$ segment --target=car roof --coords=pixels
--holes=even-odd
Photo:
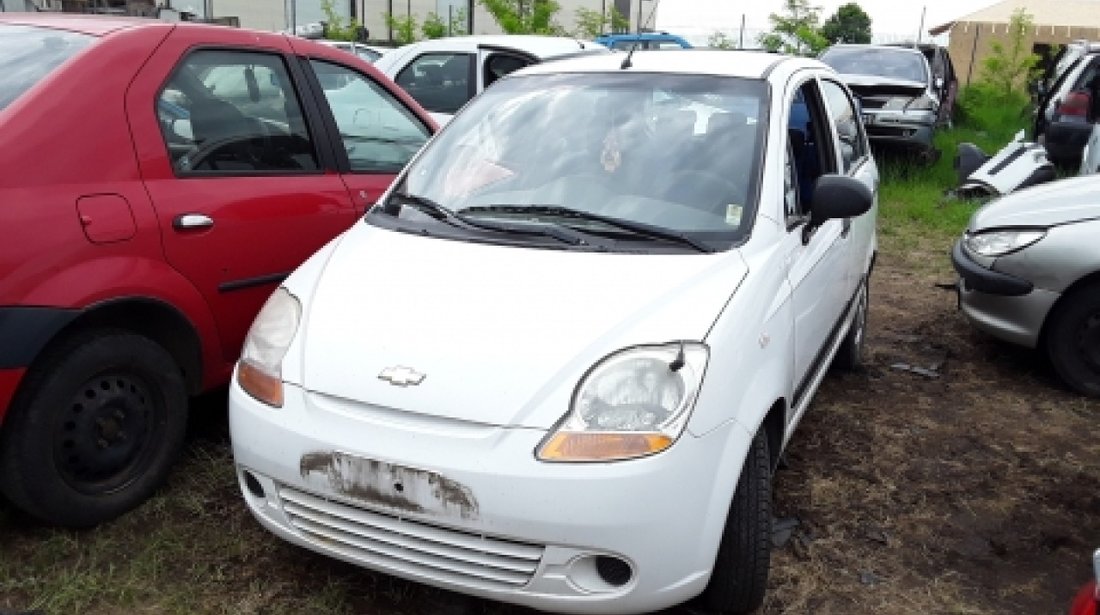
[[[475,35],[427,40],[404,46],[399,49],[420,51],[439,50],[475,51],[480,46],[494,46],[511,48],[528,53],[540,58],[545,58],[569,54],[599,47],[595,43],[583,41],[574,38],[532,35]]]
[[[699,49],[682,49],[678,50],[647,50],[634,52],[631,58],[631,67],[626,69],[621,67],[626,57],[623,53],[604,55],[583,56],[530,66],[518,71],[512,75],[548,74],[575,72],[630,72],[711,75],[759,79],[764,78],[779,64],[790,64],[792,69],[802,67],[823,69],[834,72],[831,68],[816,60],[754,51]]]
[[[0,13],[0,23],[42,27],[69,31],[94,36],[104,36],[112,32],[125,29],[155,26],[160,27],[171,26],[169,23],[147,18],[133,17],[41,12],[39,13]]]

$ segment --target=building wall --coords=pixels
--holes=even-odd
[[[992,52],[992,43],[1000,40],[1003,46],[1009,44],[1007,24],[998,24],[967,22],[958,22],[950,30],[949,52],[959,77],[961,86],[981,79],[982,63]],[[1100,28],[1073,26],[1038,26],[1031,29],[1025,38],[1025,46],[1030,51],[1035,44],[1063,45],[1077,39],[1100,40]]]

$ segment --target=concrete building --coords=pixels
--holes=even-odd
[[[1049,57],[1052,47],[1080,39],[1100,41],[1100,0],[1006,0],[948,23],[929,29],[933,36],[949,33],[949,51],[962,85],[980,78],[982,62],[991,52],[993,42],[998,40],[1007,45],[1009,24],[1016,10],[1023,9],[1035,22],[1025,36],[1025,45],[1041,56]]]

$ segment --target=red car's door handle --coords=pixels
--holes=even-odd
[[[172,225],[175,230],[180,231],[209,228],[214,225],[214,221],[208,216],[201,214],[180,214],[173,219]]]

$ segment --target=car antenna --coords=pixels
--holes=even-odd
[[[639,24],[638,29],[638,37],[634,42],[629,51],[626,58],[625,57],[619,69],[625,70],[632,67],[632,56],[638,46],[641,42],[641,35],[643,27],[643,24]],[[659,0],[657,0],[654,4],[646,21],[646,25],[650,24],[652,20],[658,5],[659,5]]]

